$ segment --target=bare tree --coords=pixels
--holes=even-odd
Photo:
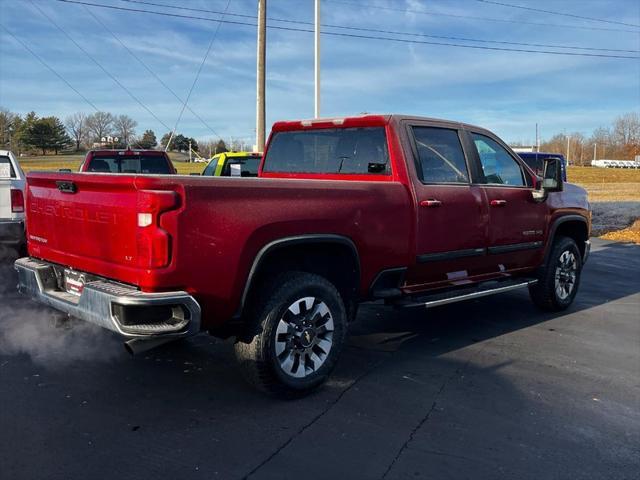
[[[120,115],[114,118],[114,125],[115,131],[118,137],[120,142],[126,146],[128,146],[134,141],[135,133],[135,129],[138,125],[136,121],[126,115]]]
[[[70,135],[75,142],[76,146],[76,151],[80,150],[80,146],[85,140],[87,136],[87,117],[83,112],[79,112],[69,116],[65,120],[65,126]]]
[[[640,155],[640,115],[634,112],[620,116],[615,120],[612,133],[612,137],[616,147],[618,156],[624,158],[633,159],[635,155]]]
[[[87,129],[91,134],[94,141],[100,142],[102,138],[112,134],[113,130],[114,116],[110,113],[100,111],[88,116],[86,120]]]

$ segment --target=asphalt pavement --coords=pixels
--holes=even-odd
[[[362,307],[334,376],[324,388],[302,400],[282,401],[263,396],[243,382],[233,358],[232,345],[202,335],[131,358],[112,334],[85,324],[58,324],[53,314],[14,293],[15,278],[9,262],[0,267],[0,479],[64,479],[346,479],[415,478],[444,479],[637,479],[640,471],[640,246],[594,240],[593,253],[585,268],[577,301],[568,311],[558,314],[541,313],[531,303],[525,290],[430,310],[401,311],[375,304]]]

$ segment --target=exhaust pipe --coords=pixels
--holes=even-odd
[[[155,348],[165,344],[176,340],[178,338],[172,337],[158,337],[160,338],[142,339],[137,339],[139,338],[129,340],[124,343],[125,350],[132,355],[136,355]]]

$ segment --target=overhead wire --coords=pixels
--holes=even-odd
[[[221,20],[217,25],[201,63],[185,100],[170,137],[166,147],[167,150],[182,118],[184,111],[187,106],[200,75],[210,53],[214,43],[217,37],[222,24]],[[231,0],[227,0],[225,11],[230,7]],[[222,20],[225,18],[223,13]]]
[[[153,117],[156,121],[169,130],[170,128],[150,109],[136,96],[112,74],[72,37],[38,6],[31,0],[29,0],[32,5],[76,46],[80,50],[110,78],[119,86],[137,103]]]
[[[101,110],[76,88],[54,68],[49,64],[39,55],[33,50],[24,42],[20,38],[15,35],[4,25],[0,23],[0,27],[2,27],[7,34],[20,44],[35,58],[73,91],[97,112]]]
[[[639,60],[639,56],[576,52],[566,52],[547,50],[540,50],[496,47],[481,45],[470,45],[448,42],[439,42],[415,40],[354,34],[342,32],[333,32],[323,31],[321,35],[375,40],[411,44],[417,44],[475,49],[480,50],[509,51],[513,52],[568,56],[610,58]],[[185,15],[141,9],[122,7],[118,6],[87,2],[78,0],[53,0],[60,2],[74,4],[78,4],[123,11],[143,13],[176,18],[191,19],[256,27],[257,24],[225,19],[215,19],[190,15]],[[267,28],[275,30],[314,33],[313,29],[296,28],[277,25],[267,25]]]
[[[519,9],[536,12],[579,19],[584,20],[627,26],[636,28],[640,28],[640,25],[605,19],[583,16],[575,14],[548,10],[532,7],[501,2],[493,0],[473,0],[480,3],[482,3],[506,7],[515,9]]]
[[[555,48],[569,49],[591,51],[605,51],[631,53],[640,53],[640,50],[632,50],[564,45],[507,41],[503,41],[452,36],[428,34],[417,32],[408,32],[360,27],[322,23],[321,27],[367,32],[420,37],[441,39],[482,43],[487,43],[534,47]],[[127,3],[140,4],[184,11],[192,11],[196,12],[216,14],[221,15],[220,11],[199,8],[185,7],[176,5],[138,0],[120,0]],[[267,20],[285,23],[304,25],[315,25],[313,22],[298,20],[285,19],[274,17],[268,17]],[[243,14],[227,12],[225,16],[232,16],[253,19],[257,19],[257,15]]]
[[[446,13],[417,9],[387,6],[379,5],[365,4],[358,2],[343,0],[323,0],[329,3],[348,5],[355,6],[359,8],[367,8],[416,14],[466,19],[478,21],[478,20],[485,21],[537,26],[546,27],[568,28],[572,29],[593,30],[618,32],[633,33],[638,33],[638,30],[632,30],[606,27],[588,26],[542,22],[536,22],[499,18]]]
[[[110,29],[106,26],[104,22],[97,17],[85,4],[83,7],[90,16],[105,30],[139,63],[169,92],[182,104],[185,101],[168,85],[137,55]],[[212,127],[199,115],[190,107],[187,105],[187,109],[209,130],[216,136],[220,137],[220,134]]]

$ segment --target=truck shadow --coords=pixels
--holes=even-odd
[[[380,305],[367,305],[362,307],[356,323],[351,330],[351,344],[357,347],[386,350],[395,349],[394,345],[409,341],[416,342],[418,336],[430,343],[429,350],[434,356],[474,343],[602,305],[640,292],[640,279],[633,273],[640,271],[640,245],[610,242],[595,248],[583,272],[579,292],[573,305],[567,311],[555,313],[544,312],[533,306],[526,289],[427,310],[419,308],[408,310],[398,310]],[[431,342],[435,337],[442,341],[437,344]]]
[[[580,292],[572,308],[560,314],[543,313],[534,308],[524,291],[428,310],[398,310],[378,305],[363,305],[337,369],[327,386],[305,399],[287,403],[256,393],[242,381],[233,357],[232,345],[203,335],[162,347],[132,359],[119,350],[118,339],[98,329],[74,333],[75,351],[67,342],[51,346],[51,351],[6,350],[6,330],[0,324],[0,366],[4,385],[12,391],[12,400],[3,406],[5,431],[22,447],[14,449],[0,441],[0,454],[11,459],[8,468],[9,478],[34,478],[46,468],[52,478],[210,478],[213,471],[223,478],[245,478],[249,472],[275,478],[286,469],[294,478],[310,471],[343,479],[347,470],[352,478],[379,478],[388,471],[388,478],[427,477],[514,478],[525,472],[527,478],[549,477],[561,470],[594,475],[592,458],[605,456],[584,432],[562,421],[570,405],[545,412],[500,372],[517,360],[493,362],[482,357],[482,341],[574,314],[640,292],[640,282],[628,274],[640,270],[640,247],[613,243],[597,247],[585,269]],[[15,281],[10,263],[0,266],[1,303],[21,312],[20,322],[42,322],[48,311],[24,301],[10,291]],[[571,411],[575,425],[598,427],[597,420]],[[453,421],[439,414],[455,406],[457,418]],[[553,451],[566,452],[562,465],[555,463]],[[49,446],[34,457],[33,452],[43,440]],[[95,354],[100,349],[117,352],[107,357]],[[327,447],[332,453],[332,462],[326,462]],[[538,412],[537,422],[531,422],[531,412]],[[95,456],[95,448],[109,449]],[[604,469],[613,463],[599,462]]]

